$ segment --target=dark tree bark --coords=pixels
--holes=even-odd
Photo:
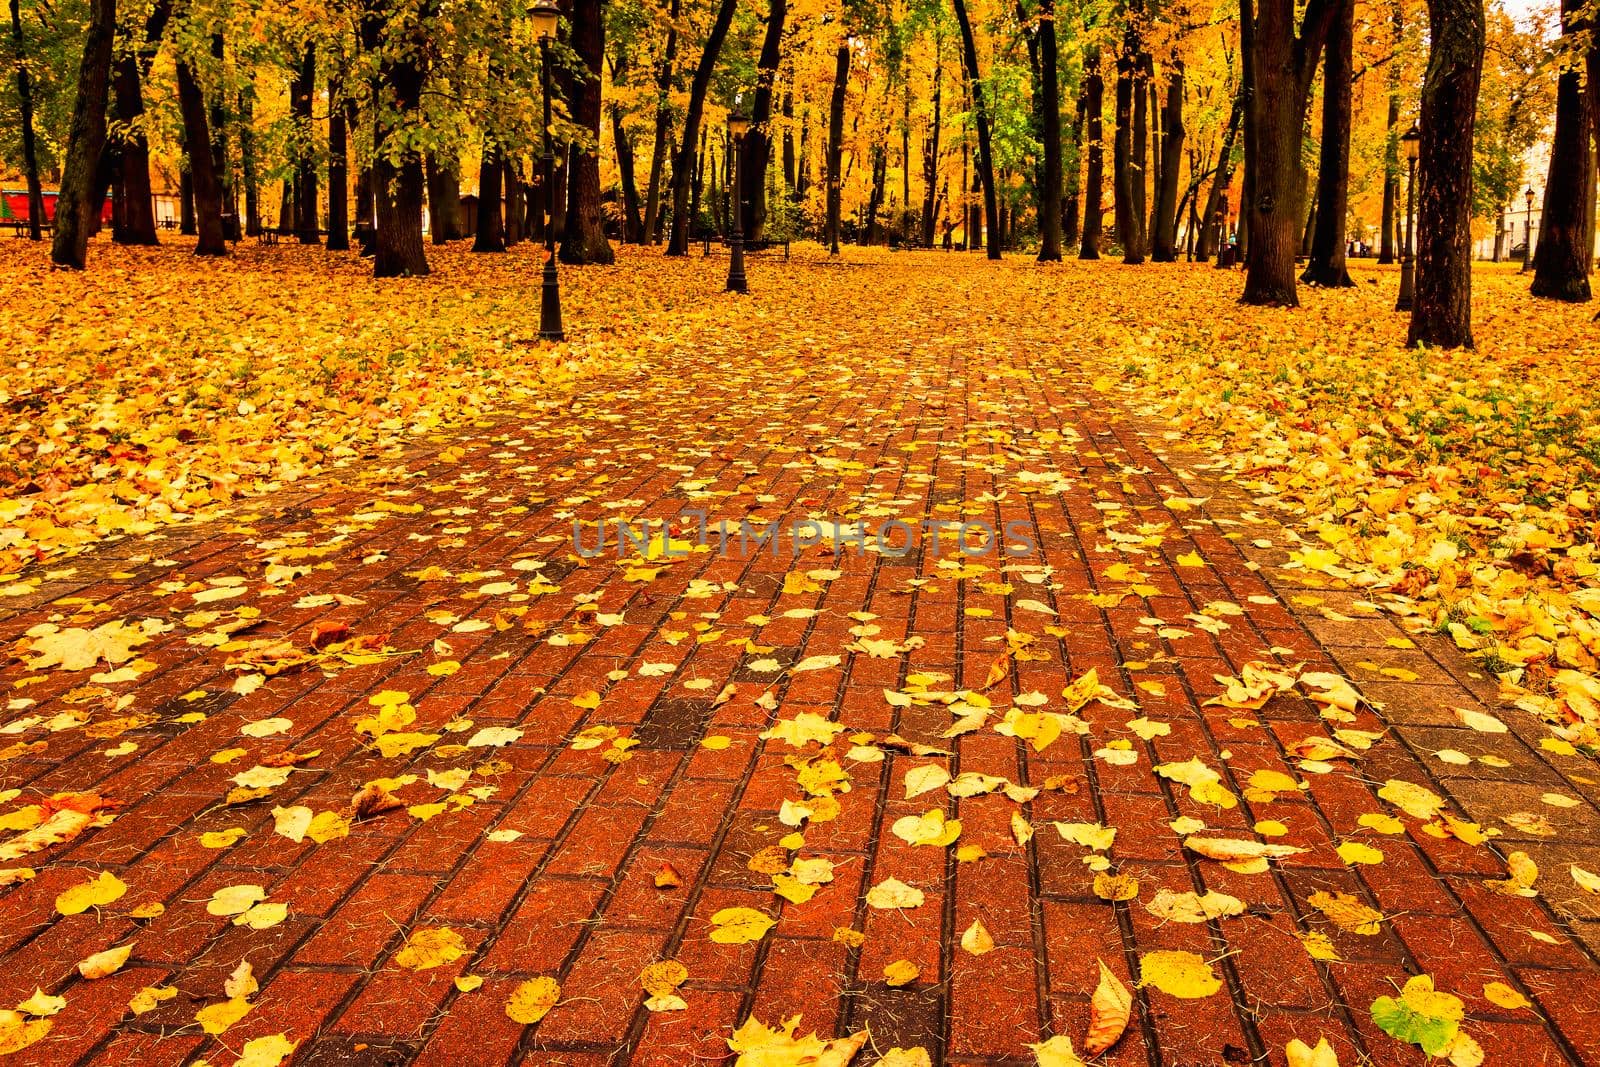
[[[320,227],[318,219],[318,185],[314,152],[313,105],[316,71],[315,44],[307,44],[300,67],[292,87],[291,106],[295,118],[296,138],[295,205],[296,209],[295,228],[297,239],[301,244],[320,244]]]
[[[964,0],[952,0],[962,39],[963,58],[967,72],[978,138],[977,171],[983,186],[985,218],[989,231],[987,254],[989,259],[1000,260],[1002,239],[989,124],[973,32]]]
[[[1224,222],[1221,218],[1223,198],[1230,187],[1234,171],[1232,158],[1234,146],[1242,121],[1244,106],[1243,91],[1235,98],[1228,125],[1225,129],[1214,179],[1207,201],[1195,252],[1196,257],[1202,261],[1208,260],[1220,246],[1225,237],[1221,232]]]
[[[257,163],[253,125],[254,113],[254,85],[247,85],[241,94],[240,103],[241,120],[240,139],[242,180],[244,188],[245,235],[258,238],[262,231]]]
[[[504,163],[502,180],[505,203],[505,227],[507,248],[514,246],[522,240],[526,234],[526,223],[527,207],[523,192],[523,187],[516,163],[509,159]]]
[[[380,54],[376,79],[378,93],[389,96],[388,106],[379,109],[375,119],[372,189],[375,205],[374,276],[380,278],[427,275],[429,271],[422,231],[422,209],[425,184],[421,156],[415,148],[405,147],[398,154],[387,150],[386,143],[419,109],[426,76],[423,64],[426,45],[424,22],[431,13],[425,9],[421,19],[390,17],[378,0],[365,0],[361,24],[363,48]]]
[[[793,92],[786,89],[782,97],[781,113],[784,119],[782,150],[785,193],[793,197],[795,190],[796,176],[795,143],[792,126],[793,112]],[[792,83],[792,69],[789,74],[789,78]]]
[[[233,122],[227,106],[228,98],[225,89],[219,88],[211,100],[209,125],[212,138],[211,145],[214,171],[218,185],[225,240],[238,240],[240,235],[232,168],[232,157],[229,142],[229,129]],[[224,35],[216,32],[212,37],[212,53],[217,71],[224,71],[226,54]]]
[[[1253,152],[1246,212],[1250,249],[1243,303],[1259,305],[1298,306],[1296,262],[1305,201],[1304,178],[1300,160],[1304,123],[1312,78],[1326,38],[1335,0],[1309,0],[1300,34],[1296,34],[1294,0],[1255,0],[1257,7],[1253,24],[1252,77],[1247,116],[1247,165]]]
[[[80,270],[84,268],[92,221],[100,215],[100,205],[93,201],[99,164],[106,137],[106,113],[116,21],[115,0],[92,0],[79,74],[77,91],[56,211],[52,258],[54,264]]]
[[[1250,252],[1249,206],[1254,200],[1257,167],[1256,142],[1252,109],[1257,86],[1255,73],[1256,21],[1253,0],[1239,0],[1241,83],[1241,94],[1245,103],[1242,129],[1243,169],[1237,227],[1237,260],[1247,266]],[[1219,249],[1227,243],[1226,234],[1219,234]],[[1226,260],[1219,258],[1218,265],[1219,269]]]
[[[17,91],[19,100],[24,168],[27,185],[29,208],[29,238],[35,241],[40,240],[44,209],[37,151],[31,76],[28,69],[19,0],[10,0],[11,27]],[[148,192],[148,164],[146,170],[146,187]]]
[[[339,85],[332,85],[331,89],[328,134],[329,161],[328,170],[328,239],[326,247],[331,251],[347,251],[350,246],[348,155],[349,150],[347,116],[340,98]]]
[[[1114,108],[1113,182],[1115,239],[1127,253],[1135,248],[1133,198],[1133,181],[1131,166],[1135,55],[1126,39],[1117,57]]]
[[[673,81],[677,39],[677,22],[679,15],[679,0],[671,0],[669,12],[669,26],[661,63],[656,71],[656,108],[650,169],[647,185],[643,225],[647,240],[653,244],[659,242],[661,226],[661,194],[663,170],[668,153],[668,142],[671,125],[670,94]]]
[[[1063,210],[1062,237],[1063,245],[1067,247],[1077,246],[1081,237],[1081,207],[1080,200],[1082,193],[1081,169],[1082,165],[1081,152],[1086,113],[1086,97],[1080,84],[1073,118],[1068,131],[1071,148],[1071,165],[1066,167]]]
[[[1186,135],[1183,123],[1183,89],[1184,69],[1181,59],[1174,59],[1168,79],[1166,98],[1162,121],[1162,159],[1153,215],[1156,223],[1152,235],[1152,260],[1156,262],[1174,262],[1177,258],[1178,191],[1183,147]]]
[[[1040,70],[1043,104],[1043,174],[1039,205],[1041,240],[1038,260],[1057,262],[1062,259],[1062,191],[1061,125],[1054,4],[1053,0],[1040,0],[1039,25]]]
[[[575,51],[583,69],[561,71],[572,121],[589,134],[584,142],[571,145],[568,170],[568,211],[559,251],[560,261],[570,264],[610,264],[616,257],[604,230],[599,150],[603,106],[601,76],[605,56],[602,0],[571,0],[569,43]]]
[[[1400,116],[1401,65],[1397,59],[1389,65],[1383,193],[1378,264],[1393,264],[1396,259],[1396,221],[1401,169],[1399,159],[1398,127]],[[1404,27],[1403,9],[1399,0],[1392,0],[1392,44],[1397,55],[1402,45]]]
[[[295,209],[295,201],[293,183],[290,179],[284,179],[281,186],[280,207],[278,221],[275,230],[281,236],[291,235],[294,229]]]
[[[1335,12],[1325,48],[1322,123],[1315,222],[1306,270],[1300,280],[1323,287],[1353,287],[1346,265],[1346,227],[1349,191],[1349,163],[1352,111],[1354,0],[1334,0]]]
[[[841,235],[841,158],[844,108],[850,62],[849,43],[841,43],[837,50],[835,73],[830,99],[828,138],[826,150],[826,239],[832,254],[838,254]]]
[[[1090,49],[1086,54],[1084,87],[1087,153],[1082,230],[1079,259],[1098,260],[1103,224],[1102,196],[1104,183],[1103,170],[1103,80],[1100,70],[1100,57],[1098,49]]]
[[[931,125],[925,137],[923,165],[924,194],[921,224],[922,245],[932,248],[934,239],[938,171],[940,158],[940,131],[941,124],[943,59],[942,52],[943,37],[936,25],[934,40],[934,59]]]
[[[1421,98],[1418,223],[1415,293],[1407,344],[1441,348],[1472,347],[1471,310],[1471,196],[1473,161],[1473,135],[1486,41],[1484,0],[1429,0],[1431,47]]]
[[[871,167],[872,181],[864,226],[859,236],[859,243],[866,245],[875,244],[880,239],[878,217],[884,198],[884,186],[887,169],[887,152],[881,139],[874,146],[871,153]]]
[[[1588,176],[1594,166],[1592,101],[1582,84],[1583,70],[1575,63],[1564,66],[1558,76],[1555,121],[1538,239],[1534,253],[1534,277],[1530,291],[1536,296],[1571,302],[1590,301],[1589,265],[1592,250],[1585,242],[1585,217],[1595,208],[1592,196],[1585,195]],[[1581,16],[1583,0],[1564,0],[1562,10],[1563,34],[1569,40],[1588,29]]]
[[[695,149],[699,136],[705,98],[713,71],[735,11],[737,0],[720,0],[717,15],[709,33],[693,80],[677,157],[674,161],[673,176],[673,213],[671,233],[666,255],[687,255],[692,219],[689,212],[691,188],[695,183]]]
[[[1131,139],[1131,155],[1128,166],[1131,189],[1130,228],[1125,250],[1124,263],[1139,264],[1145,260],[1147,240],[1146,223],[1147,199],[1146,192],[1148,153],[1148,115],[1146,86],[1149,80],[1147,70],[1151,58],[1143,51],[1143,41],[1137,41],[1139,51],[1135,61],[1132,86],[1133,112]]]
[[[504,172],[495,149],[486,138],[482,151],[479,175],[479,188],[475,238],[472,251],[479,253],[500,253],[506,250],[502,209],[502,180]]]
[[[205,256],[227,255],[222,222],[222,192],[211,151],[207,113],[203,93],[186,61],[180,61],[176,65],[178,96],[184,127],[189,169],[192,181],[198,238],[195,254]]]
[[[179,233],[185,236],[195,236],[197,232],[193,179],[188,170],[184,169],[180,174],[179,185]],[[184,155],[187,156],[186,147],[182,145],[182,139],[180,135],[180,147],[185,148]]]
[[[452,149],[443,160],[438,153],[428,153],[424,162],[432,243],[438,246],[463,237],[460,213],[460,190],[457,172],[460,160]]]
[[[143,106],[139,58],[131,53],[117,60],[115,78],[115,114],[119,127],[126,131],[121,138],[118,199],[122,209],[118,218],[114,219],[112,241],[126,245],[158,245],[150,178],[148,141],[142,129]],[[25,129],[25,138],[31,142],[31,128]],[[31,127],[31,116],[24,114],[25,121]],[[31,152],[30,142],[24,149]]]
[[[751,105],[749,132],[743,137],[739,171],[741,189],[739,198],[743,206],[741,226],[746,240],[760,240],[764,233],[767,213],[765,192],[767,171],[771,157],[771,127],[773,88],[777,73],[787,12],[787,0],[769,0],[769,11],[757,67],[757,81]]]
[[[622,234],[624,243],[643,244],[645,231],[641,211],[641,200],[637,186],[635,154],[631,135],[624,126],[621,110],[614,107],[611,114],[614,140],[621,179],[623,199]]]

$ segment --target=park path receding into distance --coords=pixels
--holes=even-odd
[[[1459,1001],[1489,1065],[1600,1063],[1600,900],[1570,882],[1569,865],[1600,871],[1600,769],[1541,748],[1542,724],[1493,700],[1493,683],[1440,638],[1408,633],[1367,594],[1284,564],[1298,537],[1207,456],[1126,408],[1103,332],[1064,329],[1120,274],[1068,264],[1047,275],[926,253],[891,269],[752,260],[752,298],[715,297],[660,324],[679,333],[667,356],[590,379],[576,393],[256,498],[224,519],[116,542],[52,564],[37,593],[0,602],[0,641],[151,619],[125,668],[29,669],[27,650],[3,662],[7,841],[29,828],[8,814],[62,792],[105,798],[115,819],[7,864],[37,873],[0,890],[0,1006],[20,1005],[39,988],[66,998],[46,1037],[14,1057],[27,1063],[231,1064],[249,1039],[285,1034],[303,1064],[731,1064],[728,1039],[747,1018],[829,1038],[869,1030],[856,1064],[919,1047],[937,1064],[1033,1063],[1027,1045],[1065,1034],[1082,1050],[1101,961],[1135,993],[1130,1027],[1101,1062],[1120,1065],[1283,1064],[1288,1041],[1329,1039],[1344,1064],[1423,1064],[1425,1055],[1375,1026],[1370,1006],[1421,973]],[[1252,662],[1346,677],[1364,700],[1332,713],[1301,683],[1252,708],[1206,705]],[[212,1037],[196,1021],[245,962],[259,984],[243,1017]],[[805,518],[842,518],[886,532],[887,553],[793,534]],[[932,521],[1017,531],[1033,553],[962,552]],[[681,1010],[647,1011],[640,972],[669,958],[682,963]],[[1262,842],[1299,850],[1252,866],[1206,859],[1186,839]],[[542,975],[559,981],[560,1001],[533,1026],[506,1014],[519,986]],[[114,901],[63,916],[57,897],[107,871],[127,887]],[[674,520],[672,542],[618,555],[617,520]],[[1140,978],[1154,955],[1199,966],[1187,999]],[[214,895],[236,885],[287,908],[241,924]],[[1181,922],[1169,898],[1216,891],[1242,912]],[[1538,864],[1537,896],[1498,891],[1517,851]],[[79,978],[80,959],[128,943],[129,960],[109,978]],[[1387,784],[1399,780],[1439,799],[1441,817],[1423,819]],[[1106,872],[1138,879],[1133,899],[1106,900]],[[740,522],[779,533],[763,548],[740,541]],[[662,266],[704,286],[714,269],[694,263]],[[913,889],[882,908],[889,880]]]

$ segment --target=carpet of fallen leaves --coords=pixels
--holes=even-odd
[[[1284,521],[1307,535],[1295,563],[1387,596],[1383,605],[1426,629],[1439,629],[1500,677],[1527,708],[1544,716],[1569,743],[1600,753],[1600,554],[1600,331],[1588,308],[1530,299],[1526,279],[1510,265],[1480,266],[1475,277],[1476,351],[1416,351],[1396,344],[1403,317],[1390,310],[1394,271],[1357,266],[1355,289],[1314,293],[1301,312],[1280,312],[1219,303],[1209,286],[1163,287],[1163,308],[1144,321],[1120,321],[1100,329],[1122,377],[1145,411],[1170,419],[1184,438],[1217,451],[1227,469],[1280,509]]]
[[[1546,871],[1429,786],[1368,767],[1429,779],[1376,705],[1341,675],[1296,664],[1304,651],[1273,645],[1229,675],[1184,673],[1190,647],[1209,665],[1276,597],[1209,594],[1178,620],[1157,613],[1186,600],[1246,525],[1294,540],[1281,575],[1369,597],[1419,637],[1436,629],[1501,677],[1508,698],[1551,724],[1544,752],[1575,760],[1598,747],[1595,385],[1600,339],[1582,311],[1532,304],[1509,271],[1482,273],[1479,353],[1409,353],[1388,305],[1393,272],[1358,267],[1356,290],[1312,294],[1298,313],[1234,305],[1237,278],[1197,268],[1034,267],[862,252],[832,276],[761,263],[747,301],[705,287],[709,270],[638,255],[570,279],[568,346],[537,346],[532,258],[435,251],[433,279],[374,283],[357,260],[301,249],[247,249],[225,264],[107,249],[87,275],[41,274],[39,251],[14,244],[0,260],[20,308],[0,335],[20,357],[0,375],[0,591],[38,614],[6,639],[6,701],[0,891],[35,994],[0,1012],[0,1054],[100,1045],[114,1026],[257,1067],[289,1061],[316,1029],[287,1025],[283,968],[253,969],[248,937],[293,923],[289,952],[372,938],[277,872],[353,866],[352,851],[408,836],[484,856],[469,891],[549,846],[604,854],[635,831],[535,833],[517,803],[537,771],[620,791],[648,827],[653,767],[723,760],[771,801],[738,858],[751,887],[623,963],[534,967],[481,950],[487,927],[385,911],[370,959],[310,953],[320,981],[364,979],[463,1020],[486,1001],[492,1021],[579,1035],[599,1023],[684,1013],[711,1035],[706,1058],[752,1067],[931,1066],[925,1047],[868,1048],[868,1027],[820,1037],[786,1009],[722,1020],[702,1011],[703,973],[819,913],[815,942],[874,953],[856,977],[891,988],[952,984],[973,959],[1036,961],[1035,915],[955,904],[956,890],[1011,872],[1032,907],[1029,874],[1083,879],[1054,897],[1207,933],[1177,945],[1080,954],[1067,981],[1082,1021],[981,1058],[1067,1067],[1147,1041],[1186,1062],[1236,1062],[1248,1053],[1177,1003],[1242,997],[1234,937],[1264,936],[1285,860],[1345,873],[1358,891],[1314,890],[1277,950],[1328,966],[1401,916],[1355,875],[1420,842],[1469,852],[1482,889],[1506,900],[1600,892],[1600,876],[1572,861]],[[636,515],[653,493],[745,516],[771,506],[840,507],[857,518],[1067,513],[1046,561],[992,564],[959,557],[898,569],[826,546],[758,577],[708,567],[680,527],[595,563],[572,554],[566,523]],[[1394,1039],[1377,1049],[1478,1067],[1504,1013],[1531,1011],[1533,986],[1405,974],[1342,1010]],[[1209,497],[1141,498],[1128,446],[1145,428],[1211,453],[1184,472],[1247,488],[1261,512],[1186,524]],[[96,561],[95,544],[211,517],[230,519],[199,566],[146,553]],[[1269,1051],[1289,1067],[1338,1067],[1349,1034],[1312,1016]],[[649,862],[647,907],[692,909],[706,881],[683,860]],[[1104,777],[1138,778],[1160,815],[1120,821],[1089,806]],[[1541,839],[1583,801],[1550,790],[1500,822]],[[642,715],[675,702],[702,714],[678,746],[642,743]],[[96,834],[165,820],[176,816],[125,864],[95,859]],[[211,925],[206,982],[149,961]],[[1113,628],[1146,658],[1066,669]],[[1479,747],[1513,736],[1492,713],[1455,708],[1462,734]],[[344,503],[275,517],[273,497],[306,482]],[[584,913],[538,938],[571,937],[574,960],[611,915]],[[1317,781],[1337,783],[1337,827],[1303,814]],[[1513,769],[1499,754],[1439,749],[1440,763]],[[555,893],[624,877],[593,859]],[[1214,716],[1249,756],[1239,763],[1194,721]],[[1078,429],[1103,406],[1120,409],[1092,442]],[[1034,994],[984,989],[999,1016]],[[1563,944],[1525,911],[1517,936]],[[842,846],[868,807],[873,839]],[[741,348],[743,324],[781,347]],[[516,882],[537,883],[549,859],[529,860]],[[489,698],[511,661],[526,673]],[[558,809],[558,826],[606,808]],[[73,580],[93,596],[49,596]],[[1067,397],[1028,412],[1026,395]]]

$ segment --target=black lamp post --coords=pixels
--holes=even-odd
[[[748,292],[744,266],[742,220],[742,190],[741,181],[742,143],[750,123],[748,115],[745,111],[741,93],[735,99],[728,118],[728,126],[733,142],[732,195],[730,199],[731,215],[730,238],[730,262],[725,291],[743,293]]]
[[[554,160],[551,139],[551,69],[549,49],[550,42],[556,35],[560,12],[555,0],[535,0],[529,10],[530,21],[540,44],[543,99],[543,145],[542,162],[545,191],[545,214],[544,227],[546,257],[543,272],[539,336],[541,340],[558,341],[564,340],[559,288],[555,258],[554,221]]]
[[[1400,288],[1395,311],[1409,311],[1413,305],[1415,268],[1414,223],[1413,219],[1416,167],[1420,144],[1420,131],[1414,123],[1400,139],[1408,164],[1408,176],[1405,244],[1403,251]]]
[[[1524,192],[1526,207],[1524,233],[1524,252],[1521,273],[1527,273],[1532,268],[1531,215],[1536,195],[1530,186]]]

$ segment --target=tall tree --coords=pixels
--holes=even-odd
[[[1296,261],[1305,201],[1301,153],[1305,118],[1311,85],[1337,0],[1309,0],[1297,35],[1294,0],[1254,0],[1253,41],[1250,71],[1254,80],[1247,100],[1247,173],[1251,182],[1245,205],[1250,244],[1245,290],[1241,300],[1247,304],[1297,306]],[[1249,8],[1253,0],[1242,0],[1242,8]]]
[[[1571,302],[1591,300],[1589,273],[1593,242],[1586,242],[1586,215],[1592,215],[1595,203],[1586,186],[1594,167],[1593,141],[1594,129],[1594,94],[1583,86],[1583,68],[1576,54],[1569,54],[1557,80],[1556,108],[1539,235],[1534,254],[1532,295]],[[1589,31],[1583,0],[1562,0],[1563,39],[1570,53],[1576,53]]]
[[[1222,203],[1231,185],[1234,172],[1234,147],[1241,126],[1245,102],[1243,89],[1234,98],[1229,120],[1224,132],[1212,186],[1207,199],[1196,249],[1196,257],[1202,261],[1209,259],[1224,241],[1222,213]]]
[[[328,124],[328,149],[329,153],[328,176],[328,234],[327,249],[331,251],[344,251],[350,248],[349,195],[349,152],[347,116],[341,97],[342,79],[330,84],[330,106]]]
[[[841,235],[841,161],[845,99],[850,63],[850,40],[847,36],[838,46],[835,59],[835,73],[830,96],[828,139],[826,149],[826,239],[832,254],[838,254]]]
[[[743,138],[739,170],[740,189],[738,199],[742,206],[741,230],[747,239],[758,240],[763,237],[767,216],[765,192],[767,172],[771,156],[771,128],[773,89],[777,74],[787,13],[787,0],[769,0],[769,10],[757,66],[757,79],[751,106],[749,130]]]
[[[1355,0],[1332,0],[1335,10],[1325,48],[1322,123],[1315,222],[1307,268],[1300,279],[1304,282],[1325,287],[1353,287],[1346,265],[1346,225],[1349,196],[1349,160],[1352,114],[1353,41]]]
[[[1161,164],[1153,214],[1155,222],[1151,236],[1151,259],[1156,262],[1175,262],[1177,256],[1178,191],[1183,150],[1186,134],[1183,121],[1184,69],[1182,59],[1175,56],[1168,72],[1165,102],[1161,119],[1162,137]]]
[[[44,209],[34,122],[33,86],[28,64],[19,0],[10,0],[10,13],[16,84],[19,100],[24,168],[27,185],[29,209],[29,237],[35,241],[40,240]]]
[[[1086,123],[1087,154],[1082,231],[1079,259],[1098,260],[1103,224],[1102,196],[1104,183],[1103,142],[1103,79],[1100,68],[1099,49],[1091,47],[1086,54],[1084,65],[1084,88]]]
[[[425,178],[427,189],[432,243],[439,245],[463,238],[460,208],[459,157],[457,150],[453,147],[446,149],[436,149],[428,153],[425,159]]]
[[[934,243],[935,216],[938,210],[937,193],[941,147],[940,148],[943,70],[943,26],[936,22],[934,28],[931,115],[924,137],[923,172],[923,203],[921,215],[921,244],[931,248]]]
[[[1081,236],[1081,207],[1082,183],[1081,179],[1082,157],[1081,153],[1087,102],[1080,83],[1073,117],[1069,125],[1066,141],[1071,150],[1064,153],[1065,187],[1063,197],[1062,243],[1069,248],[1078,244]]]
[[[374,276],[379,278],[428,275],[429,271],[422,233],[422,208],[425,182],[421,154],[412,135],[418,123],[426,77],[424,64],[433,0],[420,0],[421,6],[385,4],[377,0],[364,0],[361,23],[363,49],[378,56],[374,83],[375,117],[373,140],[372,192],[375,204]]]
[[[668,137],[671,127],[670,93],[673,81],[677,39],[677,23],[679,16],[679,0],[670,0],[667,34],[661,60],[656,72],[656,103],[650,169],[647,185],[643,225],[647,240],[651,243],[658,243],[663,167],[668,154]]]
[[[222,256],[228,254],[222,220],[222,191],[211,146],[208,116],[203,92],[194,74],[190,61],[180,56],[175,66],[178,98],[185,134],[184,140],[192,186],[198,239],[194,254],[202,256]]]
[[[567,181],[568,209],[559,252],[560,261],[571,264],[613,263],[615,254],[605,234],[600,176],[599,146],[603,107],[601,77],[605,57],[602,0],[571,0],[569,41],[580,63],[563,69],[563,81],[573,123],[584,131],[583,140],[573,143],[569,155]]]
[[[1438,348],[1472,347],[1471,308],[1471,231],[1474,128],[1485,48],[1485,13],[1483,0],[1428,0],[1431,40],[1427,70],[1421,94],[1421,126],[1416,281],[1408,343]]]
[[[1378,263],[1391,265],[1396,259],[1396,224],[1400,183],[1399,138],[1401,71],[1400,53],[1404,35],[1404,16],[1401,0],[1391,0],[1392,43],[1394,56],[1389,65],[1384,168],[1383,196],[1380,220],[1380,238]]]
[[[965,0],[952,0],[961,35],[963,58],[967,73],[978,140],[977,169],[983,188],[985,220],[988,232],[987,258],[999,261],[1004,237],[1000,223],[989,119],[975,41]]]
[[[1039,23],[1039,46],[1043,104],[1043,150],[1042,187],[1039,199],[1041,245],[1038,257],[1039,261],[1060,261],[1062,257],[1062,192],[1061,127],[1054,0],[1040,0]]]
[[[478,253],[500,253],[506,250],[502,205],[504,169],[493,141],[486,134],[480,156],[479,187],[475,238],[472,251]]]
[[[96,176],[106,137],[106,110],[116,24],[115,0],[91,0],[89,21],[82,56],[67,151],[57,203],[51,261],[60,266],[83,270],[93,222],[100,215],[100,204],[94,202]]]
[[[141,46],[130,41],[124,54],[117,59],[114,78],[116,123],[121,135],[119,178],[123,209],[120,218],[114,221],[113,240],[117,243],[131,245],[156,245],[158,241],[150,177],[150,154],[145,125],[142,85],[170,14],[170,0],[157,0],[146,20]],[[28,117],[25,112],[25,137],[31,137],[31,130],[26,127]],[[25,151],[32,147],[25,142]]]
[[[320,228],[318,214],[319,193],[315,156],[315,139],[313,123],[313,104],[316,76],[316,45],[310,41],[305,47],[297,73],[292,85],[291,104],[295,118],[295,234],[301,244],[320,244]]]
[[[1114,96],[1113,182],[1115,238],[1127,254],[1137,257],[1135,229],[1138,224],[1134,206],[1132,163],[1134,78],[1137,60],[1137,53],[1131,26],[1117,57]]]
[[[693,80],[678,153],[673,166],[673,212],[672,225],[666,255],[687,255],[692,219],[690,215],[690,196],[696,175],[696,146],[700,136],[705,98],[715,66],[737,5],[737,0],[720,0],[717,15],[709,33]]]

